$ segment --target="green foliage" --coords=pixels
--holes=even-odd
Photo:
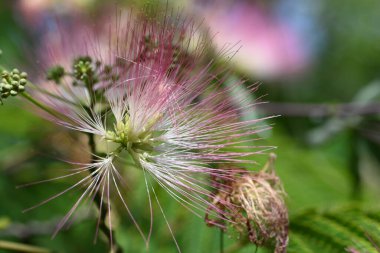
[[[309,211],[292,218],[290,228],[290,239],[288,253],[302,253],[323,252],[327,253],[344,252],[348,249],[354,249],[362,253],[378,253],[377,245],[380,245],[380,219],[379,212],[371,211],[367,211],[359,208],[351,207],[325,211]]]
[[[320,211],[324,208],[333,205],[340,205],[349,201],[353,191],[352,178],[360,179],[364,204],[372,203],[378,199],[379,187],[370,188],[367,178],[378,180],[374,173],[369,174],[368,170],[359,170],[363,163],[361,143],[367,147],[366,153],[380,162],[380,152],[378,134],[379,120],[367,117],[353,127],[349,124],[354,117],[347,117],[347,123],[322,145],[313,147],[300,144],[312,128],[324,125],[329,119],[311,115],[303,117],[290,117],[285,115],[270,122],[276,124],[272,135],[264,145],[278,146],[276,169],[285,186],[288,196],[287,201],[291,215],[289,253],[324,253],[345,252],[348,247],[356,248],[360,253],[377,253],[376,246],[380,246],[380,211],[372,211],[367,208],[350,207]],[[80,220],[69,229],[61,232],[54,240],[50,240],[51,230],[34,234],[11,234],[12,228],[21,226],[32,231],[35,225],[54,224],[72,205],[80,191],[63,196],[46,205],[24,215],[21,211],[72,185],[75,180],[66,179],[25,189],[16,190],[15,185],[61,176],[58,170],[67,169],[67,165],[52,159],[59,157],[59,152],[66,154],[72,147],[66,147],[51,135],[52,127],[25,110],[21,110],[17,101],[11,101],[0,112],[0,199],[3,203],[0,208],[0,240],[24,242],[48,248],[55,252],[107,252],[108,246],[101,235],[96,246],[92,243],[96,226],[96,218],[91,214],[84,220]],[[379,2],[375,0],[353,1],[323,0],[316,11],[325,36],[310,70],[296,80],[264,81],[259,91],[269,95],[265,100],[282,103],[295,102],[331,102],[354,103],[363,101],[353,99],[367,84],[379,79],[380,62],[379,23]],[[219,230],[206,227],[202,219],[192,215],[157,187],[157,193],[182,252],[219,252]],[[114,236],[125,252],[175,252],[175,245],[158,206],[154,202],[154,227],[149,250],[145,250],[145,244],[120,203],[117,209],[120,222]],[[7,4],[14,1],[0,1],[0,47],[3,51],[2,64],[21,66],[28,58],[22,49],[24,44],[33,45],[28,35],[31,31],[20,26],[20,18],[13,18],[14,10]],[[149,209],[144,181],[139,171],[132,170],[124,175],[133,194],[127,194],[128,204],[145,231],[149,231]],[[78,85],[95,82],[94,75],[102,81],[119,79],[111,66],[97,66],[96,60],[83,57],[75,63]],[[75,70],[59,68],[52,70],[49,80],[59,83],[67,73],[74,74]],[[153,0],[123,0],[154,10],[158,4]],[[234,244],[238,238],[225,234],[225,249]],[[95,1],[90,7],[100,13],[105,9],[100,7],[108,1]],[[255,252],[255,245],[249,244],[234,252]],[[266,156],[254,158],[263,163]],[[372,89],[366,93],[372,96],[377,93]],[[256,252],[272,252],[261,248]],[[61,134],[60,130],[54,129],[54,134]],[[372,166],[377,173],[380,166]],[[378,88],[380,84],[375,82],[373,88]],[[321,130],[326,136],[326,127]]]

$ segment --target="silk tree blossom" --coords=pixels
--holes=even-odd
[[[216,4],[201,4],[196,10],[205,17],[205,21],[216,34],[214,41],[216,46],[219,48],[225,47],[226,43],[237,43],[241,45],[241,49],[237,53],[233,60],[238,69],[262,79],[277,79],[294,75],[300,73],[306,68],[310,61],[305,43],[299,33],[290,25],[283,22],[279,22],[277,17],[259,3],[250,1],[239,0],[237,1],[221,1]]]
[[[216,73],[212,68],[214,62],[204,63],[203,57],[209,44],[205,37],[193,37],[196,30],[191,22],[171,17],[160,22],[144,19],[129,18],[110,25],[111,29],[97,30],[85,41],[80,41],[75,33],[63,34],[62,47],[65,51],[67,40],[71,40],[70,46],[74,51],[68,53],[57,50],[63,63],[45,61],[45,65],[50,66],[47,78],[51,81],[38,86],[33,93],[35,99],[44,104],[44,109],[49,108],[43,115],[54,122],[67,128],[88,134],[91,140],[96,136],[99,144],[108,146],[106,154],[97,154],[93,148],[93,161],[88,164],[77,164],[81,167],[73,173],[63,177],[86,173],[85,177],[69,188],[44,202],[78,187],[85,186],[85,190],[81,196],[59,225],[57,231],[61,229],[84,199],[94,199],[96,195],[100,195],[100,211],[106,204],[109,213],[111,209],[110,198],[114,196],[119,197],[145,240],[149,241],[151,230],[146,237],[135,220],[121,189],[125,170],[132,170],[135,166],[142,171],[150,202],[154,195],[163,214],[163,210],[158,201],[151,178],[155,181],[184,206],[201,217],[212,204],[209,200],[215,193],[209,177],[232,178],[236,175],[236,170],[231,171],[228,166],[222,168],[217,164],[235,164],[240,166],[253,163],[254,156],[271,148],[255,146],[256,134],[266,129],[256,124],[264,119],[240,121],[240,112],[255,105],[251,104],[244,108],[235,108],[228,98],[232,90],[242,85],[242,81],[226,88],[223,85],[223,73]],[[223,218],[223,210],[214,205],[216,217]],[[129,159],[134,165],[126,165],[122,162]],[[253,85],[248,88],[253,92],[257,87]]]

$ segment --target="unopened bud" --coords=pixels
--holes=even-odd
[[[18,69],[14,69],[10,72],[3,70],[1,73],[1,77],[2,77],[0,85],[0,94],[2,99],[8,98],[10,96],[17,96],[21,91],[22,93],[25,89],[25,85],[27,84],[27,73],[23,72],[21,74]]]
[[[21,80],[20,78],[19,84],[24,86],[25,84],[26,86],[27,80],[23,78]]]
[[[12,85],[8,84],[4,84],[3,87],[4,90],[9,91],[12,89]]]
[[[60,84],[63,77],[64,77],[65,73],[65,69],[61,66],[55,66],[51,68],[47,71],[47,80],[53,81],[57,84]],[[21,73],[21,77],[23,78],[27,78],[25,77],[24,77],[23,73]]]
[[[218,178],[214,179],[218,188],[221,188],[215,196],[214,205],[225,210],[223,214],[227,219],[232,221],[231,226],[226,226],[223,220],[207,220],[209,213],[206,213],[206,220],[209,225],[217,226],[225,229],[228,227],[233,228],[232,231],[239,234],[239,237],[247,235],[247,239],[258,246],[268,245],[274,243],[275,245],[275,253],[285,253],[288,240],[288,212],[284,200],[284,192],[281,181],[274,171],[274,162],[275,156],[271,155],[268,162],[260,172],[249,172],[239,168],[230,169],[231,175],[227,181],[225,178]]]
[[[19,82],[17,81],[11,81],[11,84],[14,88],[18,86],[19,84]]]
[[[20,75],[21,78],[27,79],[28,75],[26,72],[22,72]]]

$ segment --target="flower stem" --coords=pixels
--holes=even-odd
[[[55,117],[60,118],[64,117],[64,116],[55,111],[43,104],[33,98],[30,94],[26,92],[21,92],[20,95],[35,105],[41,109],[45,111],[51,115]]]
[[[245,247],[248,243],[250,241],[246,240],[241,240],[239,241],[228,248],[226,249],[224,253],[233,253],[237,252],[241,249]],[[256,249],[257,251],[257,248]]]
[[[55,118],[61,120],[65,122],[71,122],[72,120],[66,116],[50,108],[32,97],[29,93],[25,92],[23,92],[19,94],[30,102],[35,105],[42,110],[46,112]]]
[[[32,246],[25,244],[18,243],[14,242],[4,241],[0,240],[0,249],[9,250],[20,252],[39,253],[47,253],[51,252],[50,250],[38,247]]]
[[[102,204],[102,199],[100,195],[96,193],[94,200],[95,204],[98,209],[100,208],[99,228],[104,234],[107,238],[109,242],[111,251],[113,253],[122,253],[121,249],[117,244],[112,236],[113,231],[108,228],[105,222],[105,221],[107,217],[107,212],[109,216],[110,215],[112,214],[108,213],[108,209],[106,205]],[[90,148],[91,154],[91,163],[95,163],[97,158],[96,149],[96,145],[94,135],[89,133],[88,136],[88,143]],[[94,169],[94,168],[89,172],[92,173]]]
[[[224,253],[224,230],[222,229],[220,229],[220,253]]]

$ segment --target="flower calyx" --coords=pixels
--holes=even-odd
[[[129,118],[127,115],[124,121],[118,122],[114,125],[114,131],[107,131],[105,138],[106,140],[121,144],[128,150],[133,149],[136,153],[140,153],[146,151],[153,151],[153,143],[151,139],[152,133],[148,131],[143,131],[136,135],[131,131]]]
[[[155,150],[155,146],[159,145],[158,140],[153,137],[160,134],[152,129],[154,125],[160,118],[159,116],[154,118],[146,123],[146,124],[141,130],[137,132],[132,130],[130,119],[128,115],[126,115],[123,121],[120,121],[115,124],[113,131],[108,131],[104,137],[105,140],[111,142],[119,144],[122,149],[127,150],[133,159],[135,163],[140,168],[142,161],[146,161]]]

